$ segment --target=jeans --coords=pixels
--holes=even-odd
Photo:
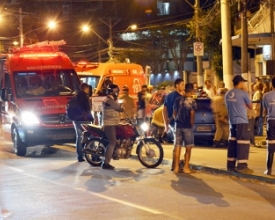
[[[76,147],[77,159],[80,160],[83,158],[83,150],[84,144],[82,144],[82,132],[84,131],[81,124],[88,124],[91,122],[83,121],[73,121],[74,128],[76,133]]]

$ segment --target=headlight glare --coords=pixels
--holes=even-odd
[[[22,111],[21,116],[21,120],[23,124],[28,125],[35,125],[39,124],[39,121],[37,117],[34,113],[27,111]]]
[[[145,123],[142,123],[140,127],[141,127],[141,128],[144,132],[148,131],[149,127],[149,125],[148,124],[144,122]]]

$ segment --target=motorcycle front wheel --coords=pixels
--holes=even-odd
[[[137,150],[138,159],[142,165],[148,168],[154,168],[161,164],[164,155],[162,146],[161,145],[158,141],[153,138],[145,140],[147,139],[142,140],[138,143]]]
[[[102,139],[96,138],[91,138],[93,139],[89,140],[85,146],[83,151],[87,162],[93,166],[100,166],[104,158],[104,154],[106,147],[106,145]]]

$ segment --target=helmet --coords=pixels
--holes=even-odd
[[[115,95],[117,95],[119,93],[119,89],[118,85],[114,84],[110,84],[109,86],[108,84],[107,90],[107,94],[113,94],[114,91],[113,90],[117,88],[118,90]]]

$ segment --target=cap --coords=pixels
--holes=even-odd
[[[122,89],[124,91],[129,91],[129,87],[126,85],[124,85]]]
[[[235,83],[242,82],[247,82],[247,80],[245,80],[241,75],[237,75],[233,78],[233,82],[237,82]]]

